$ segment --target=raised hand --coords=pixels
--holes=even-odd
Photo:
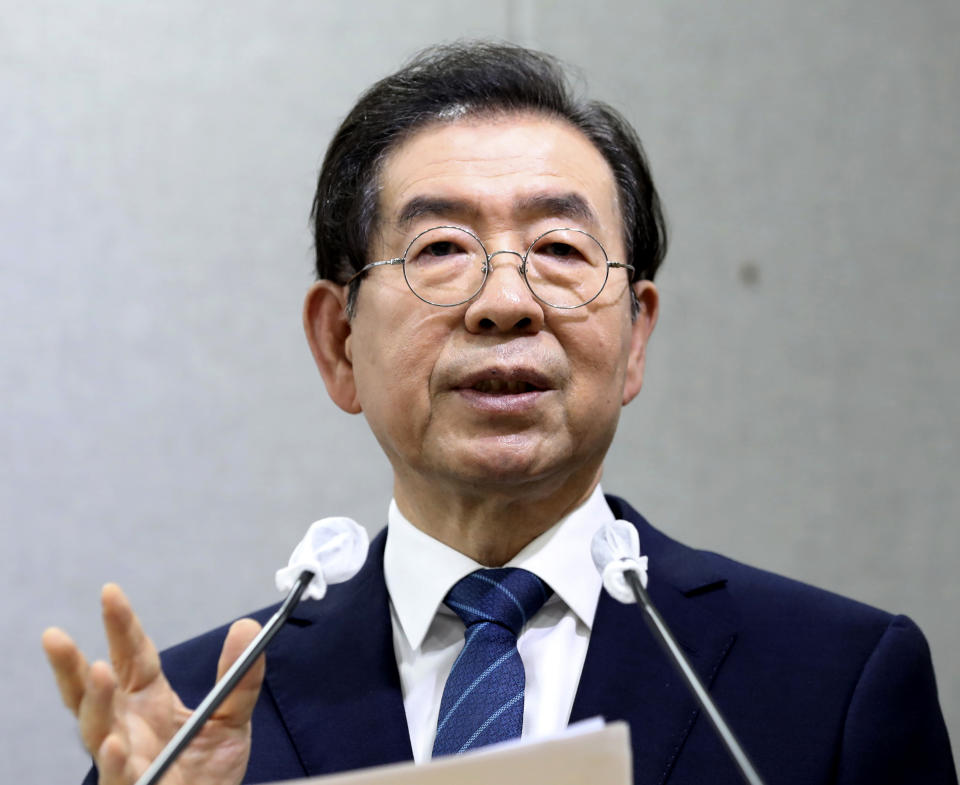
[[[119,587],[108,583],[102,593],[103,617],[112,666],[102,661],[89,664],[67,633],[53,627],[43,633],[43,645],[55,675],[63,701],[78,719],[81,738],[97,764],[100,785],[132,785],[191,714],[170,686],[161,669],[159,655]],[[163,777],[163,785],[233,785],[242,781],[250,751],[250,719],[264,675],[264,659],[262,655]],[[218,680],[261,629],[254,620],[244,619],[233,623],[225,640],[218,665]]]

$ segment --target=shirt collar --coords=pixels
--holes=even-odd
[[[399,621],[411,648],[418,650],[446,594],[459,579],[484,566],[418,529],[401,513],[392,499],[388,512],[388,533],[384,557],[384,572],[386,585]],[[556,596],[573,610],[583,624],[591,629],[602,584],[590,554],[590,544],[595,533],[603,524],[615,520],[598,485],[586,501],[526,546],[504,566],[524,568],[536,574],[554,590]]]

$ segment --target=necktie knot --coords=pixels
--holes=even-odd
[[[463,621],[467,628],[480,622],[492,622],[509,630],[514,636],[518,635],[525,624],[532,618],[548,599],[552,591],[543,581],[531,572],[518,568],[495,568],[478,570],[461,579],[448,593],[444,601]]]

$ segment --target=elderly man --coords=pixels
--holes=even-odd
[[[314,205],[318,280],[307,296],[303,318],[311,350],[332,399],[348,413],[363,413],[393,467],[395,488],[386,531],[376,538],[362,572],[318,603],[306,603],[170,772],[166,783],[264,782],[451,753],[519,735],[540,737],[593,714],[631,722],[636,783],[737,783],[738,773],[634,611],[605,596],[588,552],[593,535],[605,522],[623,518],[636,526],[650,563],[650,593],[770,783],[956,782],[926,644],[911,622],[674,542],[653,528],[623,500],[600,493],[600,474],[622,407],[639,393],[659,299],[652,280],[665,250],[663,220],[639,142],[626,122],[606,106],[573,98],[555,61],[517,47],[470,44],[432,49],[364,94],[330,143]],[[88,665],[66,634],[50,629],[44,641],[66,703],[76,714],[103,785],[133,782],[258,628],[248,618],[158,655],[119,590],[108,585],[102,600],[113,665]]]

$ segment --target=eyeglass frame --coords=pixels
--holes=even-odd
[[[352,275],[344,285],[348,286],[370,270],[377,267],[400,264],[409,290],[420,300],[436,307],[455,307],[473,300],[482,290],[490,273],[492,257],[502,254],[510,254],[518,256],[522,262],[517,268],[525,284],[533,297],[549,307],[565,310],[571,310],[585,306],[597,299],[604,289],[609,278],[610,268],[622,268],[634,273],[635,267],[631,264],[610,261],[602,244],[592,235],[583,230],[571,227],[556,227],[543,232],[534,239],[523,254],[513,250],[503,249],[488,253],[482,241],[474,232],[459,226],[440,225],[425,229],[414,236],[406,247],[403,256],[369,263]],[[407,276],[405,264],[407,253],[421,236],[437,229],[454,229],[464,232],[476,240],[486,259],[482,268],[483,276],[478,287],[471,295],[460,301],[449,304],[436,303],[425,298],[414,289]],[[589,299],[577,305],[556,305],[545,300],[535,292],[527,277],[527,259],[536,244],[545,236],[555,231],[573,231],[584,235],[594,241],[603,253],[605,264],[605,273],[603,281],[597,292]]]

